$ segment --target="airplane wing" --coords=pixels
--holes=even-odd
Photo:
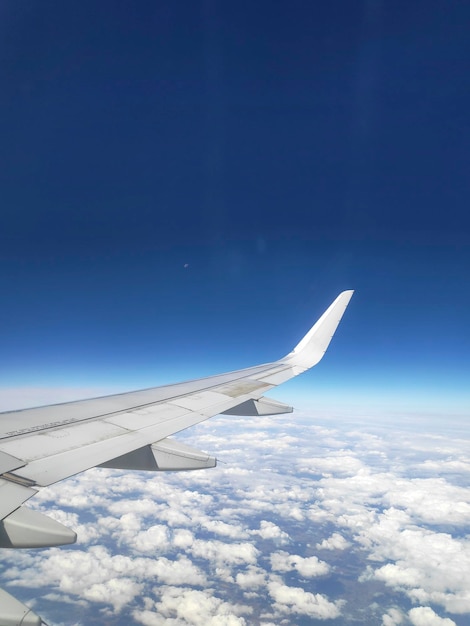
[[[47,547],[74,543],[77,534],[54,520],[23,505],[41,488],[96,466],[156,471],[201,469],[216,466],[215,458],[169,438],[173,434],[219,414],[248,415],[256,416],[291,412],[293,408],[263,397],[272,388],[309,369],[321,360],[352,296],[353,290],[342,292],[292,351],[277,361],[228,373],[171,385],[98,398],[10,412],[0,414],[0,547],[11,548]],[[40,618],[4,591],[0,590],[0,626],[41,624]]]

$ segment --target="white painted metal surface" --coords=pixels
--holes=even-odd
[[[42,622],[39,616],[34,613],[25,605],[0,588],[0,626],[41,626]]]
[[[3,520],[0,525],[0,547],[5,548],[23,548],[50,547],[75,543],[77,536],[75,532],[49,517],[37,511],[21,506]]]
[[[27,500],[37,493],[37,490],[15,483],[5,478],[0,478],[0,520],[3,519]]]
[[[312,367],[318,363],[324,355],[354,292],[352,289],[341,293],[324,313],[310,330],[297,345],[292,352],[288,354],[286,358],[282,360],[304,367],[307,369]]]
[[[258,400],[251,399],[240,404],[222,413],[228,415],[247,416],[252,416],[271,415],[289,413],[293,412],[293,407],[280,402],[263,397]]]

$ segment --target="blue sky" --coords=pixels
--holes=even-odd
[[[468,411],[470,270],[468,78],[470,8],[459,2],[333,2],[317,6],[302,2],[201,3],[103,2],[2,3],[0,128],[1,132],[0,325],[2,389],[32,387],[99,389],[147,386],[251,365],[286,354],[340,290],[357,290],[328,355],[313,373],[294,382],[279,397],[306,402],[371,403],[385,408],[400,402],[416,408]]]

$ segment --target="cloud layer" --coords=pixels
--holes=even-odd
[[[50,624],[92,624],[101,614],[109,624],[194,625],[294,624],[299,620],[323,620],[333,624],[357,621],[384,626],[434,624],[446,626],[464,624],[470,613],[470,552],[469,531],[470,493],[465,480],[470,469],[466,442],[438,430],[431,433],[410,432],[410,421],[394,422],[392,438],[386,423],[294,415],[254,420],[224,416],[181,435],[187,442],[216,454],[223,462],[216,469],[190,473],[152,474],[95,469],[40,492],[32,502],[37,507],[79,532],[79,543],[72,548],[6,553],[3,559],[2,582],[23,599],[37,598],[34,606]],[[75,606],[72,622],[67,606]]]

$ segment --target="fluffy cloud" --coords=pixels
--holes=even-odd
[[[405,592],[415,601],[437,603],[443,605],[448,611],[458,613],[470,612],[470,593],[468,589],[468,582],[470,574],[470,541],[453,538],[449,533],[440,533],[409,525],[405,513],[395,510],[384,511],[367,531],[362,531],[361,537],[371,551],[371,558],[382,561],[386,560],[391,561],[375,569],[369,567],[369,575]]]
[[[462,474],[464,475],[470,473],[470,460],[466,457],[461,459],[443,460],[434,460],[428,459],[422,463],[418,464],[417,467],[422,470],[432,473],[440,475],[448,473],[449,474]]]
[[[412,517],[429,525],[466,525],[470,516],[470,491],[466,488],[457,487],[440,478],[426,479],[397,480],[393,488],[388,491],[384,499],[390,506],[399,507],[408,512]]]
[[[14,584],[32,587],[54,587],[70,595],[78,595],[90,601],[110,604],[114,612],[118,612],[140,594],[146,581],[150,579],[171,585],[186,585],[203,586],[208,583],[205,574],[184,555],[172,561],[164,557],[155,558],[133,558],[121,555],[111,555],[107,549],[102,546],[93,546],[85,552],[76,550],[67,552],[59,549],[50,549],[44,559],[44,553],[24,553],[23,561],[18,569],[9,569],[8,576]]]
[[[337,474],[341,474],[353,476],[357,474],[363,467],[363,462],[349,451],[345,451],[341,450],[332,454],[327,457],[310,458],[308,459],[302,458],[297,461],[299,471],[326,475]]]
[[[170,535],[166,526],[159,524],[151,527],[143,531],[137,532],[134,535],[132,540],[134,543],[134,549],[139,552],[146,553],[153,552],[157,549],[161,551],[169,548]]]
[[[271,562],[271,566],[274,571],[281,572],[288,572],[296,569],[300,575],[304,577],[314,577],[328,574],[330,570],[329,565],[325,562],[320,560],[315,556],[306,558],[293,554],[289,554],[283,551],[272,553],[270,558]]]
[[[335,532],[329,537],[316,544],[316,547],[320,549],[333,550],[344,550],[350,546],[350,543],[339,533]]]
[[[243,572],[239,572],[236,576],[236,583],[244,589],[250,589],[248,590],[257,589],[265,585],[267,575],[266,571],[258,567],[250,566]]]
[[[117,613],[140,593],[142,589],[142,585],[129,578],[123,577],[111,578],[103,582],[93,584],[89,587],[82,589],[82,594],[85,599],[102,603],[111,604],[115,613]]]
[[[435,613],[430,607],[417,607],[410,610],[408,615],[413,626],[456,626],[455,622],[448,618],[442,618]]]
[[[137,610],[133,612],[134,619],[139,623],[149,626],[244,626],[248,623],[240,614],[252,613],[249,606],[238,606],[224,601],[209,591],[203,591],[168,587],[162,590],[161,599],[153,604],[153,609]]]
[[[194,536],[192,532],[186,529],[178,529],[173,532],[172,541],[173,544],[176,548],[184,550],[190,547],[194,541]]]
[[[260,529],[251,531],[250,535],[259,535],[263,539],[269,539],[277,541],[281,543],[285,543],[289,539],[289,535],[285,532],[277,525],[273,523],[263,519],[260,523]]]
[[[330,619],[338,617],[341,613],[340,609],[342,602],[333,603],[329,601],[324,595],[307,592],[303,589],[298,587],[291,587],[286,585],[276,576],[273,575],[267,586],[270,595],[274,601],[274,608],[281,614],[288,614],[293,613],[307,615],[316,619]]]
[[[401,610],[394,608],[390,608],[387,613],[382,616],[382,626],[398,626],[403,623],[403,618],[404,620],[403,614]]]
[[[342,454],[336,452],[328,456],[328,463],[318,463],[316,467],[329,469],[317,483],[316,501],[309,511],[309,517],[318,523],[322,520],[335,523],[346,530],[348,535],[366,551],[370,560],[378,562],[378,566],[370,565],[360,580],[375,579],[406,594],[415,602],[440,604],[450,613],[470,613],[470,596],[467,582],[470,578],[469,541],[453,531],[456,527],[467,528],[470,510],[470,490],[439,477],[422,478],[402,475],[400,471],[383,471],[388,465],[381,453],[373,465],[363,465],[355,475],[350,475],[341,465]],[[327,548],[328,539],[316,543],[318,548]],[[363,454],[360,448],[355,454]],[[444,525],[448,532],[440,530]],[[449,455],[449,447],[444,452]]]
[[[259,553],[259,551],[253,544],[245,542],[241,543],[226,543],[216,540],[204,540],[196,539],[191,546],[191,552],[194,556],[202,558],[209,561],[211,565],[215,564],[221,567],[229,565],[233,566],[247,564],[256,564]]]
[[[114,612],[118,612],[135,597],[141,592],[141,584],[135,581],[136,572],[146,570],[149,563],[145,560],[137,561],[118,555],[112,557],[104,547],[91,547],[86,553],[78,550],[67,552],[57,549],[53,549],[49,551],[48,559],[39,557],[34,554],[28,554],[24,559],[20,578],[16,578],[20,572],[11,569],[8,574],[14,584],[32,587],[52,586],[68,594],[78,595],[90,601],[105,602],[113,607]]]
[[[202,526],[207,530],[218,535],[228,537],[234,539],[247,538],[248,534],[245,529],[238,525],[234,524],[229,524],[220,520],[216,520],[210,519],[203,522]]]

